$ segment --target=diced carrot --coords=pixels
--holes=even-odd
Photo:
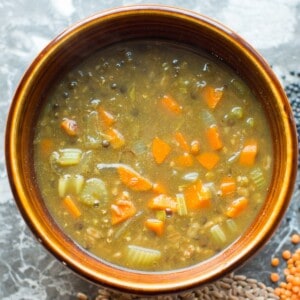
[[[188,208],[189,208],[193,209],[198,208],[199,203],[198,202],[199,198],[198,196],[202,189],[202,184],[201,180],[197,180],[196,182],[186,188],[184,192],[185,197]]]
[[[225,196],[234,193],[236,190],[236,182],[234,178],[230,177],[226,177],[222,179],[220,186],[221,193]]]
[[[192,166],[194,162],[193,160],[193,156],[190,154],[186,152],[185,153],[175,158],[174,161],[175,165],[179,167],[188,167]]]
[[[223,146],[223,144],[220,135],[218,127],[216,125],[212,125],[207,129],[206,134],[208,141],[208,142],[210,146],[213,150],[218,150],[222,148]]]
[[[164,95],[162,99],[161,100],[162,105],[168,110],[173,113],[178,114],[182,112],[182,106],[180,106],[177,102],[172,96],[168,95]]]
[[[136,211],[136,209],[132,201],[124,199],[118,199],[116,203],[111,205],[111,221],[112,225],[114,225],[122,222],[126,220],[135,215]]]
[[[194,140],[191,142],[190,149],[191,154],[195,155],[199,154],[200,150],[200,142],[198,140]]]
[[[190,147],[187,141],[184,136],[181,132],[176,132],[175,135],[175,139],[180,147],[186,152],[190,152]]]
[[[171,147],[166,142],[161,139],[157,137],[156,136],[153,140],[152,145],[152,154],[156,162],[156,163],[160,164],[163,163],[166,158],[169,154],[171,150]]]
[[[124,137],[117,129],[113,128],[108,128],[105,134],[106,134],[107,137],[109,141],[110,142],[113,149],[118,149],[122,147],[125,143],[125,139]]]
[[[153,192],[154,192],[158,194],[165,194],[167,193],[167,189],[166,188],[162,183],[158,182],[157,182],[153,184],[153,189],[152,187]]]
[[[202,94],[209,108],[214,109],[217,105],[221,99],[223,95],[223,91],[220,89],[214,88],[210,86],[203,87]]]
[[[67,196],[63,198],[63,203],[66,208],[71,215],[75,218],[77,218],[81,216],[81,212],[71,197],[72,196],[67,195]]]
[[[70,136],[76,136],[78,133],[78,126],[76,121],[75,120],[67,119],[69,118],[64,118],[60,125],[60,126],[65,133]]]
[[[204,152],[197,156],[197,159],[202,166],[208,170],[210,170],[214,168],[219,161],[220,158],[218,154],[214,152]]]
[[[105,127],[109,127],[113,125],[115,122],[116,121],[113,115],[107,111],[106,110],[105,111],[103,107],[99,107],[98,111],[100,119],[102,123]]]
[[[44,138],[40,140],[39,146],[40,152],[42,156],[46,158],[50,156],[50,154],[54,151],[55,145],[54,140],[50,138]]]
[[[120,179],[126,186],[133,190],[138,191],[146,191],[151,189],[153,185],[150,181],[129,167],[123,166],[119,166],[117,169]]]
[[[145,221],[145,226],[149,229],[154,232],[159,236],[161,236],[163,234],[164,230],[164,222],[162,220],[151,218],[150,218]]]
[[[206,208],[210,206],[211,204],[211,194],[210,190],[206,187],[201,184],[203,183],[199,180],[193,184],[189,186],[185,189],[184,194],[187,206],[189,210],[193,210],[197,209]]]
[[[254,164],[258,149],[257,141],[254,139],[247,139],[245,143],[243,148],[240,154],[239,161],[240,164],[244,166],[251,166]]]
[[[235,199],[228,208],[226,212],[226,215],[231,218],[233,218],[237,217],[247,208],[248,204],[248,199],[244,197],[240,197],[236,199]]]
[[[157,210],[170,209],[174,212],[178,211],[177,210],[177,203],[174,199],[169,196],[165,194],[161,194],[159,195],[154,197],[149,200],[148,205],[149,208]]]

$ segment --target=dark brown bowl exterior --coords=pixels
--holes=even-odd
[[[255,253],[273,234],[284,214],[292,194],[297,168],[297,138],[291,110],[287,99],[278,81],[268,65],[250,46],[231,30],[208,18],[189,11],[163,6],[148,5],[118,8],[96,14],[76,24],[65,31],[50,43],[35,60],[25,74],[14,96],[8,118],[6,132],[6,161],[10,183],[17,204],[25,220],[40,242],[62,262],[83,277],[95,283],[131,293],[142,294],[173,293],[192,288],[215,280],[238,267]],[[104,262],[87,253],[66,236],[53,221],[44,204],[35,181],[33,165],[33,135],[39,110],[53,81],[66,69],[99,48],[121,41],[135,39],[152,39],[150,38],[168,40],[186,44],[191,47],[204,50],[221,59],[240,74],[261,101],[268,117],[272,129],[274,154],[274,171],[271,188],[266,202],[256,220],[241,238],[223,252],[204,262],[189,268],[161,273],[137,272],[117,267]]]

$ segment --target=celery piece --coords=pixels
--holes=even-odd
[[[261,168],[258,167],[254,169],[250,172],[250,177],[257,189],[261,189],[265,186],[266,182],[262,171]]]
[[[222,243],[226,242],[226,236],[224,232],[219,224],[217,224],[213,226],[210,229],[210,231],[214,240],[219,244],[224,244]]]
[[[65,174],[59,178],[58,185],[58,192],[60,197],[63,197],[68,194],[72,194],[76,195],[80,193],[83,187],[84,181],[84,177],[81,175],[73,175]]]
[[[97,205],[97,206],[107,202],[107,189],[105,184],[101,179],[97,178],[91,178],[85,181],[85,183],[81,193],[80,194],[79,198],[81,202],[89,206],[93,206]]]
[[[128,245],[127,249],[127,253],[126,259],[127,257],[127,263],[131,266],[136,268],[143,267],[151,266],[158,262],[158,261],[161,257],[161,252],[157,250],[133,245]]]
[[[81,160],[82,154],[82,150],[73,148],[64,148],[66,149],[61,149],[58,151],[57,162],[60,166],[68,166],[77,165]]]
[[[143,211],[142,213],[141,211],[137,213],[132,217],[121,223],[116,231],[114,232],[113,237],[116,240],[118,240],[122,235],[126,233],[127,228],[130,226],[132,226],[132,224],[141,218],[142,215],[143,217]]]
[[[93,111],[88,114],[86,121],[86,125],[85,127],[84,138],[85,146],[93,149],[98,148],[101,146],[102,140],[102,135],[100,131],[99,130],[100,123],[98,113],[95,111]]]
[[[72,188],[74,189],[75,193],[75,194],[79,194],[81,191],[83,187],[84,183],[84,177],[81,175],[76,175],[73,177],[72,184]]]
[[[185,194],[179,193],[177,194],[176,195],[177,207],[177,211],[180,216],[183,216],[187,215],[187,208],[184,195]]]
[[[166,211],[164,210],[160,210],[156,211],[156,217],[158,220],[165,221],[166,219]]]
[[[199,176],[199,173],[197,172],[192,172],[185,174],[182,178],[183,180],[193,182],[197,180]]]
[[[228,227],[231,232],[237,232],[237,226],[236,222],[232,219],[227,219],[226,222],[227,227]]]
[[[60,177],[58,181],[58,191],[59,197],[63,197],[67,194],[68,186],[69,181],[71,177],[70,175],[65,175],[61,177]]]
[[[206,109],[202,109],[200,112],[200,118],[205,128],[208,128],[213,125],[217,124],[216,120],[212,113],[208,110]]]
[[[239,97],[245,96],[248,92],[249,91],[245,83],[244,83],[240,80],[236,79],[232,79],[230,83],[230,88],[231,86],[236,95],[241,96]]]
[[[128,92],[129,98],[130,100],[135,101],[136,101],[136,89],[135,82],[129,89],[129,94]]]

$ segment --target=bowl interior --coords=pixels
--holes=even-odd
[[[173,8],[154,6],[138,6],[116,9],[98,14],[78,23],[64,32],[50,43],[30,66],[16,92],[8,119],[6,143],[7,167],[12,189],[21,212],[32,230],[40,241],[61,261],[80,274],[91,281],[130,292],[147,293],[178,291],[214,280],[237,267],[257,251],[271,236],[283,215],[287,206],[292,192],[297,166],[297,140],[291,110],[282,88],[267,64],[250,46],[234,33],[222,25],[203,16]],[[222,253],[196,266],[174,272],[160,273],[135,272],[117,268],[98,260],[84,251],[62,233],[52,219],[44,205],[34,179],[32,144],[35,125],[41,107],[52,84],[60,74],[98,49],[118,42],[135,39],[160,39],[173,41],[206,51],[223,61],[238,73],[248,84],[262,103],[269,121],[272,132],[274,153],[274,171],[271,188],[266,202],[256,220],[240,239]]]

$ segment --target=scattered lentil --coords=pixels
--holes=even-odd
[[[290,250],[283,250],[282,255],[286,262],[286,267],[283,271],[283,275],[285,276],[285,280],[279,283],[275,289],[275,293],[280,299],[291,300],[300,300],[300,247],[293,252],[292,254]],[[295,245],[297,244],[297,240],[300,234],[293,234],[291,237],[291,242]],[[279,275],[276,273],[278,277],[272,273],[270,276],[271,281],[275,282],[279,281]]]
[[[272,257],[271,264],[274,268],[275,267],[279,266],[280,262],[279,258],[275,257],[273,259]]]
[[[287,260],[291,258],[291,252],[288,250],[284,250],[282,253],[282,255],[283,259]]]
[[[271,272],[270,278],[272,282],[278,282],[280,279],[280,277],[278,273],[273,272],[272,274]]]
[[[300,242],[300,234],[293,234],[291,237],[291,242],[294,244],[299,244]]]

